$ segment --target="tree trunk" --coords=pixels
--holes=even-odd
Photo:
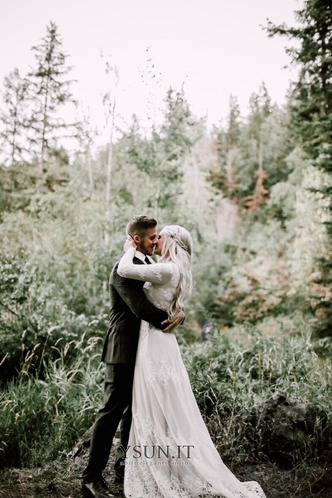
[[[257,179],[253,196],[248,196],[247,199],[246,205],[248,209],[253,211],[257,209],[265,199],[268,190],[264,187],[263,183],[267,176],[267,175],[263,169],[263,148],[260,142],[259,151],[259,165],[258,169],[255,173]]]
[[[114,98],[113,104],[111,108],[111,122],[110,135],[110,139],[106,169],[106,188],[105,192],[106,208],[106,213],[108,219],[110,214],[111,192],[112,175],[113,159],[113,136],[115,117],[115,112],[116,102]],[[108,246],[109,242],[109,237],[107,229],[105,231],[105,245]]]
[[[87,167],[89,180],[91,193],[92,194],[94,190],[94,180],[93,175],[92,164],[90,156],[90,154],[87,159]]]
[[[45,156],[45,141],[47,122],[48,101],[49,85],[49,81],[47,81],[46,88],[44,104],[43,113],[43,125],[42,130],[41,145],[41,149],[39,161],[39,172],[42,173],[44,168]]]
[[[112,173],[113,159],[113,137],[115,117],[115,109],[116,105],[115,98],[111,109],[111,118],[110,139],[107,162],[106,171],[106,206],[108,210],[110,204],[111,190]]]
[[[231,141],[228,145],[227,156],[227,172],[226,170],[227,186],[230,193],[233,189],[235,184],[235,174],[233,166],[233,149]]]
[[[17,147],[16,142],[17,135],[18,121],[18,112],[19,100],[18,91],[17,89],[16,94],[15,111],[14,116],[14,120],[13,137],[12,144],[11,163],[12,168],[15,164],[15,155]]]

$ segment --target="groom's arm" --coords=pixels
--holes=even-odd
[[[157,308],[150,302],[147,299],[142,288],[135,285],[135,281],[133,282],[118,275],[117,270],[117,264],[112,271],[111,276],[111,283],[121,298],[126,304],[135,316],[150,323],[157,328],[163,329],[167,326],[167,322],[163,326],[162,323],[168,320],[168,316],[167,312]]]
[[[156,307],[147,299],[142,287],[137,285],[137,281],[121,277],[117,272],[118,263],[117,262],[111,273],[110,281],[116,291],[132,312],[138,318],[148,322],[157,328],[161,329],[164,332],[169,332],[184,322],[185,316],[184,311],[179,311],[173,318],[171,323],[170,321],[167,312]]]

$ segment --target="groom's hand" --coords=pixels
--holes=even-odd
[[[171,322],[168,320],[163,321],[161,324],[161,325],[170,324],[165,328],[161,330],[164,332],[169,332],[180,324],[183,320],[185,316],[185,314],[182,310],[176,314]]]

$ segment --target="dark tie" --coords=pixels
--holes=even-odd
[[[151,264],[151,262],[147,256],[145,258],[145,263],[150,264]]]

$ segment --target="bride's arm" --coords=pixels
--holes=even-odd
[[[134,264],[133,259],[136,249],[132,247],[126,251],[122,257],[119,263],[117,272],[121,277],[144,281],[148,281],[157,284],[163,284],[171,280],[173,273],[173,265],[169,263]]]

